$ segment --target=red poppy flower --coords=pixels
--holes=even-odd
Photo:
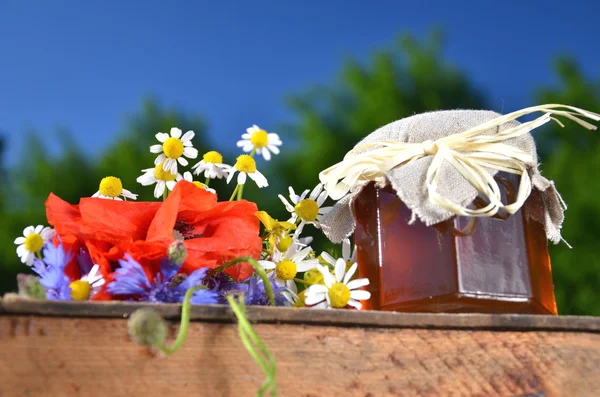
[[[166,256],[169,244],[174,241],[174,233],[183,239],[188,253],[182,269],[187,272],[206,267],[213,268],[238,256],[250,256],[258,258],[263,247],[259,234],[259,221],[254,214],[257,210],[256,204],[244,200],[218,202],[215,195],[186,181],[180,181],[165,202],[131,202],[92,198],[81,199],[79,205],[72,205],[51,194],[46,202],[47,218],[67,248],[85,246],[94,263],[98,263],[107,281],[111,280],[112,265],[127,252],[144,267],[150,279],[158,272],[160,260]],[[252,267],[246,263],[228,269],[228,273],[236,280],[243,280],[252,274]],[[68,266],[71,270],[77,263]]]
[[[130,202],[93,198],[82,198],[79,205],[71,205],[51,193],[46,202],[46,213],[48,221],[54,228],[66,250],[76,253],[83,248],[88,251],[93,262],[100,266],[103,276],[108,277],[113,270],[111,265],[123,257],[123,246],[133,241],[145,239],[147,230],[156,212],[162,203],[157,202]],[[75,258],[67,265],[66,270],[67,275],[74,279],[78,276],[78,268]],[[157,259],[164,256],[166,252],[166,247],[154,247],[154,251],[145,255],[153,254]]]
[[[187,256],[182,269],[187,272],[206,267],[213,268],[239,256],[248,256],[259,258],[262,248],[262,242],[259,236],[259,221],[255,214],[257,210],[256,204],[245,200],[218,202],[215,195],[186,181],[180,181],[158,211],[149,228],[145,242],[139,246],[139,250],[145,250],[145,244],[169,243],[174,240],[173,231],[181,235],[187,250]],[[253,270],[249,264],[241,264],[226,271],[236,280],[244,280],[252,274]]]

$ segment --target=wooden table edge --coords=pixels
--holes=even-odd
[[[600,317],[582,316],[561,316],[510,314],[457,314],[435,313],[404,313],[377,311],[298,309],[282,307],[251,306],[246,309],[249,320],[254,323],[295,324],[299,325],[380,328],[420,328],[443,329],[481,329],[499,331],[506,330],[515,331],[566,331],[600,333]],[[166,319],[175,320],[180,317],[181,304],[157,304],[134,302],[111,301],[107,302],[77,302],[38,300],[25,298],[16,294],[7,294],[0,301],[0,315],[34,315],[60,317],[107,318],[126,318],[136,309],[151,307]],[[197,305],[191,307],[191,321],[235,323],[235,317],[227,305]]]

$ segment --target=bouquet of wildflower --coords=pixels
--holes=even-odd
[[[322,206],[328,197],[321,184],[298,195],[290,186],[289,199],[278,195],[291,217],[286,221],[279,221],[257,208],[256,204],[243,199],[244,185],[251,180],[260,188],[268,187],[268,181],[257,168],[256,155],[267,161],[280,152],[282,142],[276,133],[268,133],[254,124],[236,144],[242,151],[233,166],[224,163],[221,153],[209,151],[188,171],[181,171],[199,154],[191,142],[195,132],[172,128],[169,134],[160,132],[156,136],[158,143],[149,148],[157,155],[152,168],[144,169],[137,181],[144,186],[154,185],[154,197],[163,201],[136,202],[137,195],[124,188],[119,177],[109,176],[102,179],[97,192],[88,198],[82,198],[78,205],[72,205],[51,194],[46,202],[47,220],[54,227],[28,226],[16,241],[18,257],[40,277],[18,276],[21,293],[54,300],[118,300],[169,303],[183,302],[186,292],[193,288],[195,292],[190,299],[191,304],[227,303],[227,295],[242,296],[245,305],[273,305],[322,308],[361,308],[360,300],[369,299],[369,292],[359,289],[369,284],[367,279],[355,279],[357,267],[349,240],[344,240],[342,258],[337,259],[324,252],[318,256],[310,246],[312,238],[300,236],[307,224],[319,228],[320,219],[330,208]],[[216,190],[209,187],[212,180],[222,178],[236,183],[228,200],[219,202]],[[203,182],[195,181],[193,175],[202,176]]]

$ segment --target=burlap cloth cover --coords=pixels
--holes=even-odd
[[[348,189],[349,190],[321,220],[321,226],[327,237],[334,243],[339,243],[354,232],[355,222],[351,209],[352,201],[367,183],[374,180],[380,187],[390,183],[400,199],[413,212],[413,220],[417,219],[429,226],[446,220],[456,215],[456,213],[433,203],[426,185],[426,179],[434,158],[434,153],[426,153],[384,172],[378,176],[368,173],[359,177]],[[458,134],[496,119],[502,115],[492,111],[480,110],[450,110],[430,112],[416,115],[393,122],[378,129],[367,136],[355,146],[355,151],[348,153],[345,159],[362,155],[381,146],[368,145],[388,141],[410,143],[430,143],[454,134]],[[538,126],[534,126],[519,136],[505,140],[501,143],[515,147],[530,155],[529,159],[523,162],[531,183],[527,196],[532,192],[534,196],[523,204],[528,207],[526,212],[544,225],[548,239],[555,243],[561,241],[561,229],[566,207],[555,187],[553,182],[542,176],[538,167],[538,159],[534,139],[528,131]],[[444,161],[439,167],[439,177],[437,181],[437,192],[442,196],[463,207],[468,207],[480,193],[449,161]],[[478,135],[494,135],[523,125],[516,120],[512,120],[483,131]],[[591,129],[595,127],[574,117],[580,109],[568,107],[576,112],[568,112],[571,116],[558,111],[545,114],[549,120],[550,113],[557,114],[573,119],[585,127]],[[326,170],[320,174],[320,179],[331,194],[333,183],[328,179]],[[582,111],[584,117],[600,120],[598,114]],[[499,170],[483,167],[492,177]],[[563,105],[545,105],[551,107],[557,107]],[[329,169],[341,166],[343,162]]]

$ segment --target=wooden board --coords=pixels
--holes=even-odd
[[[600,396],[600,318],[507,315],[409,314],[374,312],[302,310],[280,308],[252,307],[247,311],[258,333],[276,358],[278,365],[277,381],[280,396],[363,396]],[[126,317],[141,304],[121,303],[90,304],[86,303],[31,301],[8,295],[0,304],[0,396],[254,396],[264,377],[241,344],[231,311],[223,306],[198,306],[193,309],[193,324],[183,349],[172,356],[155,355],[129,341],[126,328]],[[152,305],[168,318],[176,319],[179,305]],[[170,331],[175,334],[177,327],[173,324]]]

